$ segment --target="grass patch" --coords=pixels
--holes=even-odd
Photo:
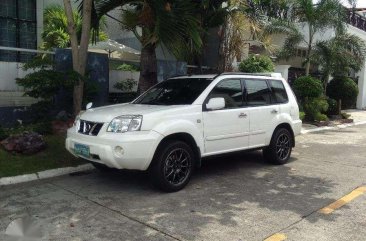
[[[61,136],[54,135],[50,135],[44,137],[47,144],[47,148],[43,151],[33,155],[29,155],[13,154],[8,152],[1,148],[0,149],[0,178],[3,177],[13,176],[33,173],[50,169],[73,166],[77,166],[86,162],[75,157],[68,152],[65,147],[65,137]]]

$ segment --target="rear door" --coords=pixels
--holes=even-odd
[[[272,100],[273,98],[269,83],[266,79],[257,79],[253,78],[251,79],[245,79],[245,103],[248,107],[247,109],[249,113],[249,134],[250,132],[249,141],[249,146],[252,148],[263,146],[266,144],[266,134],[272,130],[273,126],[277,121],[280,110],[279,109],[279,105]]]

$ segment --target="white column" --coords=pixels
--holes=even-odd
[[[43,31],[43,18],[44,4],[44,0],[37,0],[36,3],[36,8],[37,32],[37,47],[41,47],[40,46],[42,43],[42,39],[41,35]]]
[[[366,108],[366,62],[365,62],[362,69],[361,70],[358,74],[358,84],[359,92],[356,105],[357,109],[362,109]]]
[[[275,72],[277,73],[281,73],[283,78],[286,80],[288,80],[288,72],[290,71],[288,71],[291,66],[292,65],[276,65],[275,68]]]

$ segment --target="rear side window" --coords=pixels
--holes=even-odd
[[[269,80],[270,86],[271,84],[272,96],[272,102],[275,103],[287,103],[288,101],[288,96],[285,88],[282,82],[283,81],[275,80]]]
[[[243,104],[242,92],[241,81],[240,79],[225,79],[218,83],[211,92],[209,96],[209,98],[221,97],[225,99],[225,108],[234,108],[241,107]]]
[[[271,92],[267,84],[267,81],[263,79],[258,79],[254,80],[250,79],[246,79],[245,81],[246,95],[246,101],[248,106],[256,106],[267,105],[271,104]]]

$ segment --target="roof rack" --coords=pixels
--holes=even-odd
[[[249,75],[260,76],[275,77],[282,78],[282,74],[280,73],[273,73],[275,72],[267,73],[252,73],[236,72],[224,72],[220,74],[217,76],[226,75]]]

